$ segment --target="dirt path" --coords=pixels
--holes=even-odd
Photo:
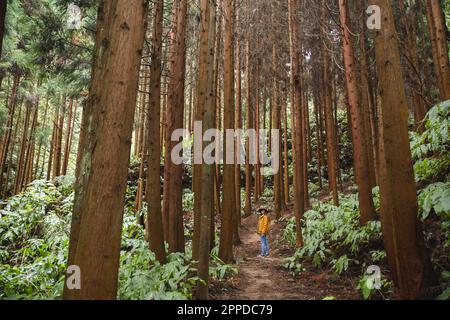
[[[270,257],[266,258],[259,257],[260,251],[260,242],[259,237],[256,233],[257,221],[258,216],[254,215],[242,221],[241,238],[242,244],[236,247],[235,256],[239,272],[237,277],[232,280],[231,288],[224,288],[214,295],[214,299],[230,300],[314,300],[332,296],[338,299],[358,299],[360,295],[355,291],[356,285],[355,280],[338,278],[328,271],[314,270],[305,266],[307,270],[299,276],[295,278],[281,266],[284,259],[292,255],[292,250],[283,245],[281,240],[282,232],[284,226],[272,217],[270,236]]]

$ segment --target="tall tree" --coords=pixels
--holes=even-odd
[[[203,112],[203,133],[214,127],[215,118],[214,115],[215,104],[214,89],[214,49],[216,30],[216,9],[214,0],[201,0],[200,6],[201,10],[199,61],[198,91],[198,98],[197,102],[202,106]],[[203,162],[201,173],[201,201],[200,212],[195,213],[200,216],[200,226],[198,229],[200,233],[198,244],[198,277],[204,281],[199,283],[196,294],[196,298],[200,300],[206,300],[208,297],[210,245],[211,237],[210,227],[214,209],[213,190],[214,183],[213,168],[214,164],[210,165]],[[202,144],[201,151],[202,155],[207,143],[201,140],[196,142]]]
[[[289,24],[289,32],[290,54],[291,63],[290,86],[291,93],[290,97],[291,111],[293,115],[293,124],[292,128],[293,132],[293,140],[294,144],[293,148],[294,162],[294,202],[296,226],[296,243],[297,247],[303,246],[302,227],[301,223],[305,209],[304,196],[304,186],[303,182],[304,178],[303,173],[303,158],[301,154],[302,136],[301,105],[301,85],[299,64],[298,37],[299,28],[297,19],[296,18],[296,13],[298,9],[298,1],[294,0],[289,0],[288,4]]]
[[[5,20],[7,8],[7,0],[4,0],[0,1],[0,58],[2,54],[2,49],[3,41],[5,30]]]
[[[370,0],[371,4],[378,5],[381,9],[382,28],[376,31],[375,38],[375,49],[381,108],[380,170],[381,214],[381,219],[384,243],[392,276],[402,298],[407,299],[414,299],[419,297],[423,294],[423,290],[430,280],[431,268],[425,249],[421,225],[418,219],[418,205],[408,133],[408,113],[407,100],[402,75],[399,48],[391,4],[390,0]]]
[[[234,155],[235,145],[235,141],[227,138],[227,130],[234,130],[235,126],[234,111],[235,113],[234,66],[234,9],[233,0],[223,0],[224,18],[224,156],[225,162],[223,168],[223,193],[224,195],[222,205],[222,219],[219,252],[219,256],[222,261],[229,263],[233,261],[233,239],[235,228],[237,222],[235,196],[235,169],[234,164],[235,159]],[[230,155],[228,151],[232,151]]]
[[[414,16],[412,8],[406,9],[405,4],[403,0],[399,0],[398,3],[399,10],[401,11],[401,20],[405,34],[405,45],[406,49],[405,55],[407,59],[407,69],[409,78],[411,83],[410,88],[415,121],[418,132],[423,132],[425,126],[423,122],[427,112],[424,99],[423,98],[422,81],[419,66],[419,57],[417,47],[417,30],[416,19],[410,19]]]
[[[338,158],[336,152],[337,151],[332,108],[332,95],[330,83],[330,71],[329,69],[330,63],[328,50],[326,44],[326,34],[322,27],[321,39],[322,43],[321,51],[322,49],[323,80],[322,84],[323,90],[323,106],[325,115],[327,148],[328,170],[329,187],[333,194],[333,201],[335,205],[339,205],[337,177],[339,168],[338,165]],[[326,12],[326,1],[322,0],[321,7],[321,15],[322,23],[326,23],[328,19]]]
[[[236,100],[235,104],[236,108],[235,117],[235,126],[236,130],[242,129],[242,87],[241,64],[241,41],[239,35],[236,38]],[[241,168],[240,163],[238,157],[239,156],[238,152],[241,146],[241,141],[237,139],[236,143],[235,156],[235,189],[236,213],[238,217],[238,224],[240,224],[241,210]],[[240,11],[237,7],[236,18],[236,32],[241,31],[239,30],[240,16]]]
[[[246,108],[246,129],[249,130],[253,127],[252,123],[253,123],[252,93],[251,62],[250,43],[249,36],[247,33],[246,46]],[[245,190],[245,201],[244,212],[247,217],[251,215],[252,205],[252,194],[253,184],[252,175],[253,167],[250,161],[250,137],[246,137],[246,142],[245,173],[246,177]]]
[[[450,67],[448,49],[448,43],[446,35],[446,29],[442,5],[440,0],[427,0],[427,2],[431,4],[427,4],[428,8],[431,5],[432,16],[432,20],[434,28],[435,37],[439,70],[442,78],[442,90],[441,95],[444,100],[450,99]]]
[[[172,162],[172,153],[178,142],[172,140],[173,131],[183,128],[184,100],[184,88],[186,45],[186,30],[187,0],[176,0],[173,2],[172,19],[172,24],[169,39],[169,76],[166,118],[166,126],[167,130],[165,140],[166,140],[164,174],[164,191],[163,218],[165,222],[164,228],[165,236],[169,244],[169,252],[184,252],[185,249],[184,236],[182,201],[182,179],[183,165]]]
[[[87,104],[83,112],[83,119],[76,173],[75,196],[70,238],[69,256],[67,266],[78,266],[81,273],[81,289],[72,291],[67,285],[71,275],[67,274],[63,299],[117,299],[117,290],[121,235],[132,132],[142,44],[144,40],[146,1],[136,1],[118,0],[116,1],[101,1],[99,6],[91,85]]]
[[[161,186],[160,175],[161,153],[160,127],[161,101],[162,50],[163,34],[164,0],[158,0],[154,4],[153,13],[152,52],[152,61],[150,73],[149,110],[147,115],[148,137],[148,154],[147,158],[148,164],[145,199],[148,205],[148,215],[147,224],[149,232],[149,242],[151,250],[155,253],[156,257],[161,263],[165,263],[166,256],[162,221],[161,202]]]
[[[281,130],[281,119],[280,114],[281,108],[278,94],[279,90],[278,75],[277,76],[278,67],[277,44],[276,35],[273,28],[272,31],[271,38],[272,42],[272,100],[271,104],[272,108],[272,129],[277,130]],[[282,204],[282,171],[278,170],[274,176],[274,211],[277,219],[281,218]],[[280,165],[280,169],[282,167],[281,148],[281,135],[276,143],[277,143],[279,152],[277,161]],[[271,3],[271,22],[273,26],[275,23],[275,3],[273,0]],[[274,148],[272,144],[272,153]]]
[[[73,114],[74,102],[73,98],[69,98],[68,116],[67,123],[65,140],[64,147],[64,158],[62,168],[62,175],[66,175],[67,173],[68,166],[70,155],[70,151],[71,151],[69,147],[70,145],[70,141],[72,133],[72,122]]]
[[[343,38],[343,52],[346,74],[346,80],[349,104],[350,108],[353,143],[353,155],[355,170],[356,183],[358,187],[358,193],[361,223],[365,224],[370,221],[375,219],[375,210],[372,195],[372,186],[370,185],[369,166],[367,144],[365,140],[368,135],[365,131],[366,129],[363,112],[357,85],[357,80],[355,66],[355,57],[349,27],[350,29],[347,4],[346,0],[339,0],[339,7]]]

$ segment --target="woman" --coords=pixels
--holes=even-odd
[[[261,241],[261,257],[268,257],[269,255],[269,244],[268,240],[269,232],[270,218],[268,214],[268,210],[264,208],[259,208],[258,211],[259,218],[258,221],[258,227],[257,232],[260,237]]]

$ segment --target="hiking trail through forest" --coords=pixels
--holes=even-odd
[[[238,274],[230,281],[231,285],[226,288],[222,288],[221,292],[212,292],[212,298],[218,300],[321,300],[327,297],[333,297],[338,300],[355,299],[361,299],[356,288],[358,279],[335,275],[330,269],[318,270],[306,262],[302,265],[306,270],[299,275],[295,277],[282,267],[283,260],[293,254],[294,250],[284,243],[282,236],[285,220],[278,222],[272,212],[271,217],[269,243],[270,241],[270,255],[267,259],[260,257],[261,249],[260,239],[256,232],[258,218],[256,214],[242,220],[242,225],[240,229],[241,245],[235,247],[235,258],[238,270]],[[290,207],[282,217],[291,218],[293,214]]]

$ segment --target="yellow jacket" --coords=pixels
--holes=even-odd
[[[258,235],[268,235],[269,233],[269,227],[270,219],[267,215],[263,215],[259,217],[258,222],[258,232],[257,230]]]

